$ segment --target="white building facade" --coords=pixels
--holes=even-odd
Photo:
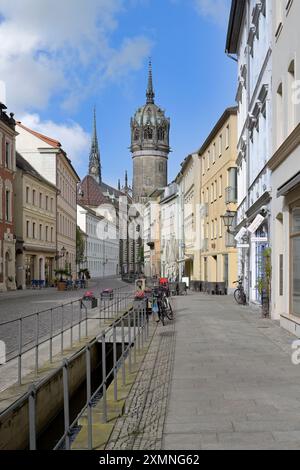
[[[274,319],[280,319],[281,325],[300,336],[300,81],[300,50],[299,29],[300,1],[285,0],[276,2],[276,7],[273,12],[273,81],[272,96],[274,105],[273,122],[273,156],[269,163],[272,173],[272,306],[272,315]]]
[[[116,226],[102,216],[97,214],[97,212],[87,207],[77,205],[77,217],[78,225],[82,231],[86,233],[86,250],[85,254],[86,264],[92,278],[101,278],[117,276],[119,273],[119,243],[118,238],[116,235]]]
[[[176,183],[172,183],[168,186],[167,186],[162,194],[160,202],[161,234],[161,273],[162,277],[165,277],[174,282],[179,279],[179,235],[180,231],[179,220],[179,211],[178,188]]]
[[[259,305],[261,301],[261,295],[258,286],[264,276],[264,256],[270,245],[271,179],[268,163],[272,155],[272,14],[273,0],[232,0],[232,4],[227,38],[226,53],[236,55],[238,66],[238,88],[237,92],[238,114],[238,156],[237,160],[238,174],[238,192],[237,233],[245,227],[244,236],[239,239],[239,273],[244,279],[244,284],[250,303]]]

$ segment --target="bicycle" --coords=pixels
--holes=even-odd
[[[234,297],[236,301],[239,305],[246,305],[247,303],[247,299],[243,284],[243,280],[241,277],[238,281],[234,282],[234,284],[238,284],[238,288],[236,289],[234,293]]]
[[[153,292],[153,304],[156,304],[158,317],[159,318],[158,323],[161,322],[164,327],[166,318],[171,321],[174,319],[174,314],[168,297],[167,294],[164,289],[155,288]]]

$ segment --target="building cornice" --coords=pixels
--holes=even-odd
[[[232,2],[228,28],[226,44],[226,53],[232,54],[236,54],[238,49],[238,45],[239,41],[242,24],[243,17],[246,4],[246,0],[232,0]]]
[[[268,163],[268,167],[273,171],[277,169],[287,158],[300,144],[300,122],[292,133],[288,137],[279,148],[275,153]]]

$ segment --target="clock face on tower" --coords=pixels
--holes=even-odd
[[[97,173],[97,168],[94,166],[92,166],[91,171],[94,175],[95,174]]]

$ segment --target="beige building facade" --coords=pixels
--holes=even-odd
[[[271,303],[272,315],[274,319],[280,319],[282,326],[300,336],[300,91],[300,50],[299,31],[300,1],[280,1],[273,11],[273,80],[272,97],[274,109],[273,118],[273,156],[269,163],[269,167],[272,171],[272,208],[271,212],[272,226],[272,298]]]
[[[216,294],[220,293],[224,294],[233,292],[237,278],[238,263],[236,245],[233,235],[227,233],[222,216],[229,210],[236,213],[237,207],[237,171],[236,167],[237,147],[237,108],[228,108],[224,113],[199,151],[201,180],[201,231],[202,235],[201,254],[201,285],[203,291]]]
[[[16,283],[18,289],[24,289],[30,287],[39,287],[52,285],[55,276],[54,271],[56,267],[56,211],[57,189],[37,172],[21,155],[17,154],[17,170],[15,182],[15,192],[14,196],[15,204],[15,223],[16,245]]]
[[[17,130],[19,134],[17,140],[17,150],[31,165],[34,169],[59,190],[57,198],[57,207],[56,254],[56,267],[60,269],[67,269],[76,278],[76,237],[77,215],[77,186],[80,180],[70,160],[59,142],[51,138],[36,132],[18,123]]]

